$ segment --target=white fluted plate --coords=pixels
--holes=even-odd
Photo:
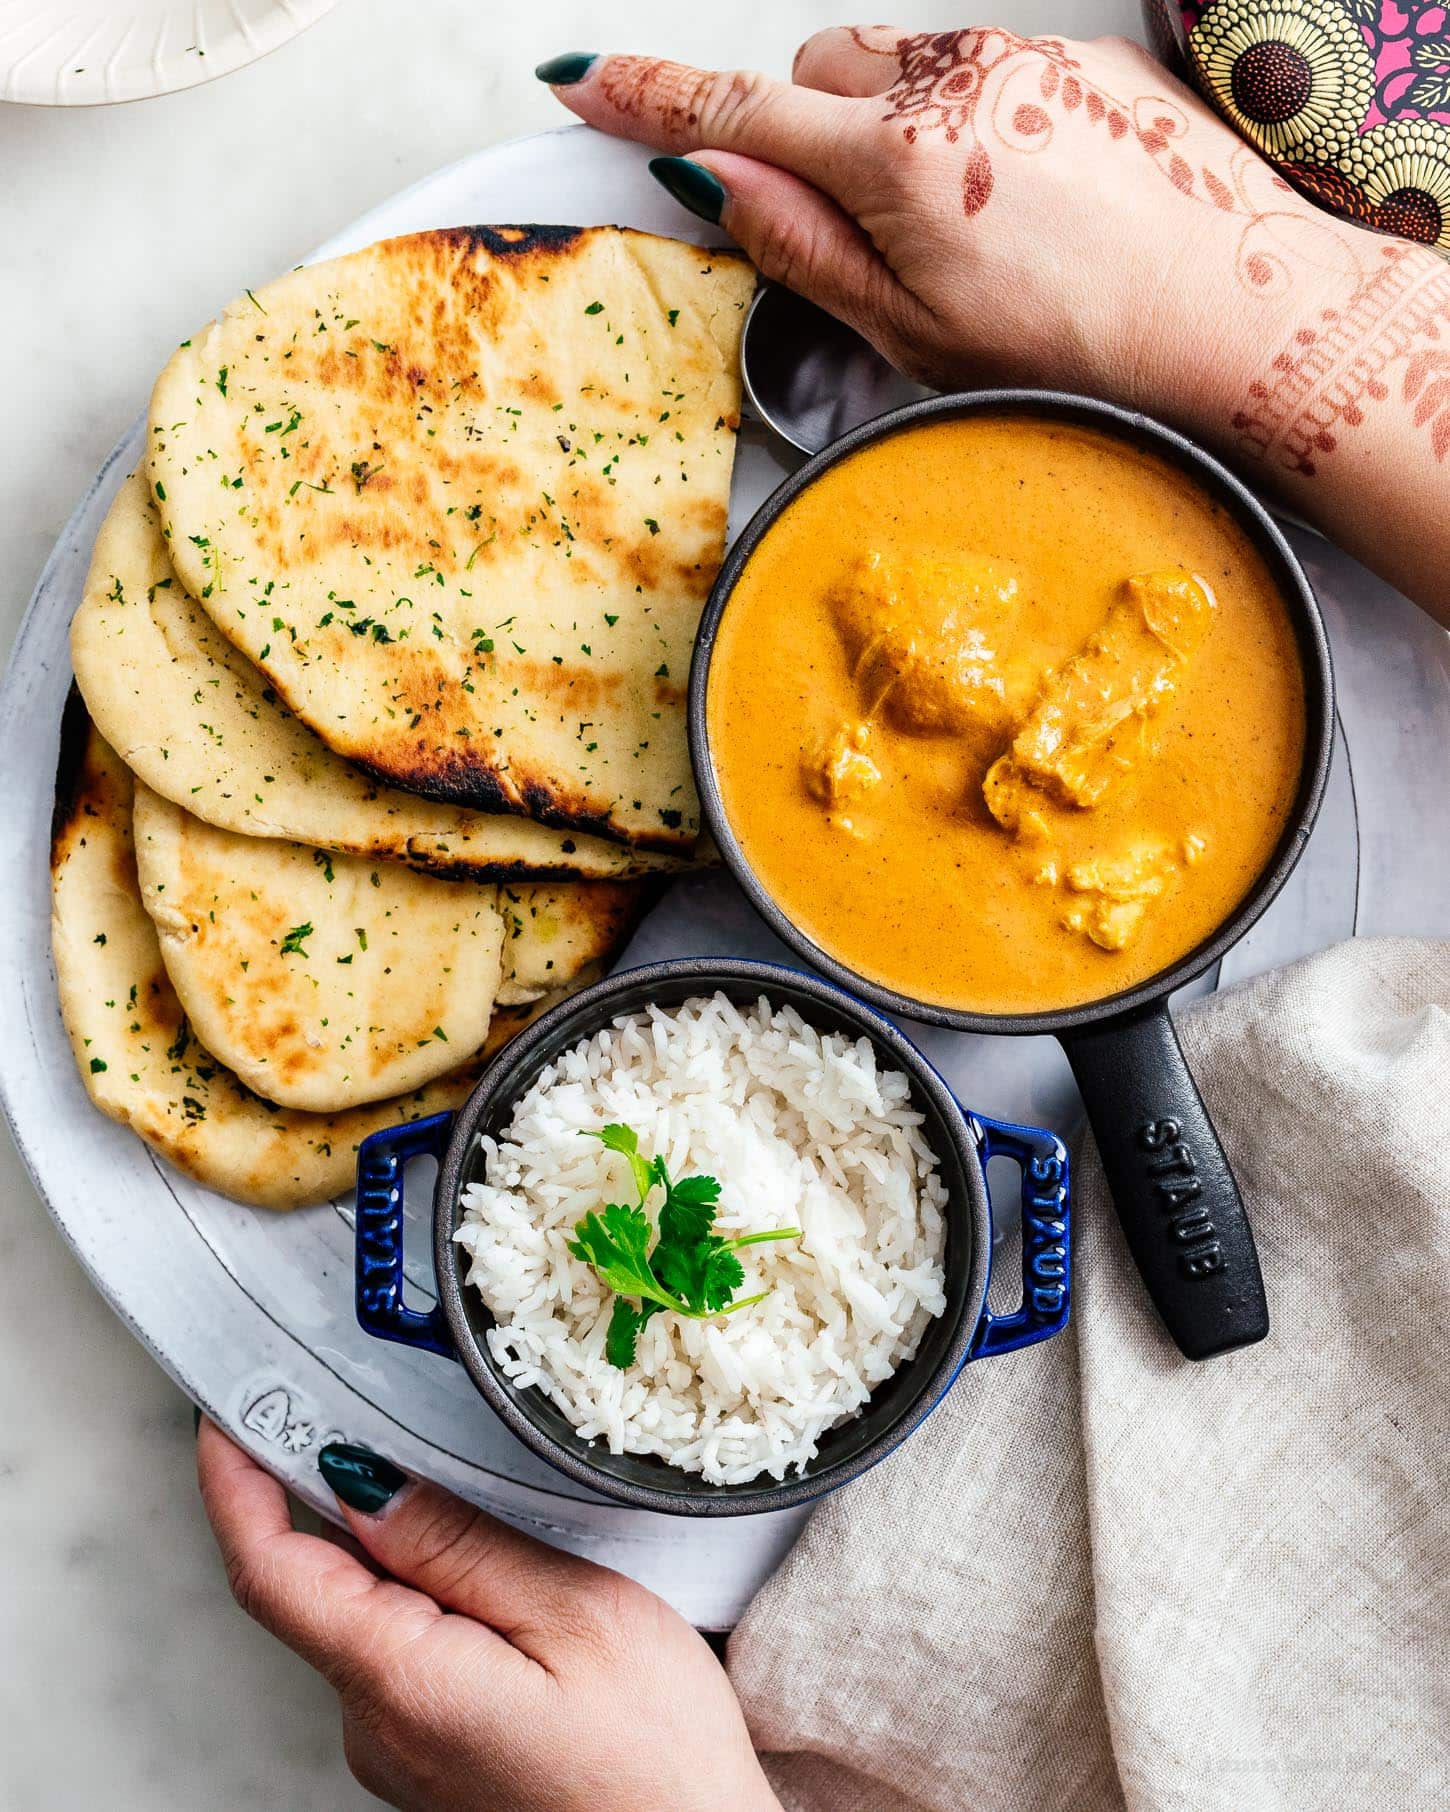
[[[293,38],[332,9],[338,0],[0,0],[0,100],[39,105],[95,105],[143,99],[191,87],[244,67]]]

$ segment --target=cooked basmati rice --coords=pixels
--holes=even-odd
[[[481,1139],[485,1181],[467,1186],[458,1240],[472,1256],[467,1281],[477,1286],[498,1324],[487,1335],[494,1360],[514,1384],[541,1388],[586,1439],[604,1439],[612,1453],[652,1454],[721,1485],[804,1470],[826,1429],[859,1412],[873,1390],[915,1353],[930,1319],[944,1312],[945,1187],[902,1072],[880,1068],[872,1041],[822,1033],[789,1008],[738,1007],[719,994],[624,1016],[547,1067],[519,1102],[504,1140]],[[723,1188],[714,1230],[729,1237],[797,1225],[804,1237],[745,1248],[743,1296],[769,1289],[766,1300],[732,1315],[697,1321],[662,1311],[640,1335],[635,1366],[621,1372],[603,1356],[613,1297],[592,1268],[567,1250],[577,1221],[606,1202],[635,1200],[625,1159],[582,1133],[613,1122],[633,1126],[645,1156],[663,1155],[671,1175],[712,1174]]]

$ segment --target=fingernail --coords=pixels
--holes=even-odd
[[[330,1443],[318,1455],[318,1466],[326,1482],[342,1503],[363,1514],[374,1515],[385,1507],[407,1481],[407,1475],[383,1457],[362,1446],[348,1443]]]
[[[703,166],[683,157],[661,156],[649,161],[649,172],[674,199],[697,216],[711,223],[719,223],[727,197],[725,188],[716,176]]]
[[[199,1434],[199,1430],[202,1417],[202,1412],[200,1406],[198,1405],[193,1407],[193,1416],[194,1432]]]
[[[583,80],[597,59],[596,53],[569,52],[560,54],[541,62],[535,69],[536,78],[550,86],[572,86]]]

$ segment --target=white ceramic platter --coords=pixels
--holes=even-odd
[[[281,46],[332,9],[337,0],[0,0],[0,100],[41,105],[93,105],[142,99],[191,87],[239,69]]]
[[[70,679],[66,637],[100,519],[142,444],[139,422],[114,453],[71,519],[44,572],[22,627],[0,699],[0,763],[6,802],[0,825],[0,946],[10,954],[0,981],[0,1086],[18,1144],[56,1221],[103,1294],[184,1389],[294,1490],[325,1514],[332,1504],[315,1468],[316,1447],[334,1434],[363,1442],[550,1540],[608,1562],[648,1582],[703,1627],[728,1627],[798,1531],[802,1514],[696,1523],[612,1507],[563,1482],[505,1433],[456,1365],[365,1338],[354,1321],[349,1201],[287,1217],[235,1207],[180,1177],[87,1104],[58,1015],[49,950],[47,846],[61,707]],[[1326,611],[1341,686],[1341,736],[1321,824],[1290,886],[1211,982],[1214,986],[1359,932],[1445,932],[1450,914],[1450,856],[1434,833],[1450,793],[1450,640],[1395,595],[1313,536],[1297,537]],[[476,155],[409,190],[346,229],[318,255],[335,254],[402,231],[463,223],[616,222],[690,237],[701,231],[649,179],[640,150],[567,127]],[[1066,1066],[1050,1040],[985,1039],[913,1028],[962,1097],[988,1113],[1067,1129],[1077,1108]],[[679,955],[780,954],[727,878],[714,876],[678,884],[642,928],[626,961]],[[741,440],[731,517],[735,531],[786,470],[765,440],[747,429]],[[419,1302],[431,1294],[425,1176],[409,1177],[411,1276]],[[1011,1357],[973,1367],[966,1388],[1013,1389]]]

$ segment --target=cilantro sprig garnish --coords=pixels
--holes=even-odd
[[[717,1179],[705,1175],[671,1179],[663,1159],[642,1157],[637,1133],[627,1125],[611,1124],[598,1131],[586,1128],[581,1136],[593,1137],[628,1160],[638,1200],[635,1205],[612,1203],[585,1215],[576,1225],[568,1250],[591,1267],[616,1296],[606,1337],[605,1355],[610,1364],[625,1370],[635,1362],[638,1335],[656,1313],[669,1312],[700,1320],[736,1312],[764,1300],[770,1291],[735,1299],[745,1275],[736,1251],[755,1244],[801,1237],[799,1228],[773,1229],[728,1240],[712,1232],[721,1190]],[[645,1205],[656,1188],[665,1190],[656,1232]]]

